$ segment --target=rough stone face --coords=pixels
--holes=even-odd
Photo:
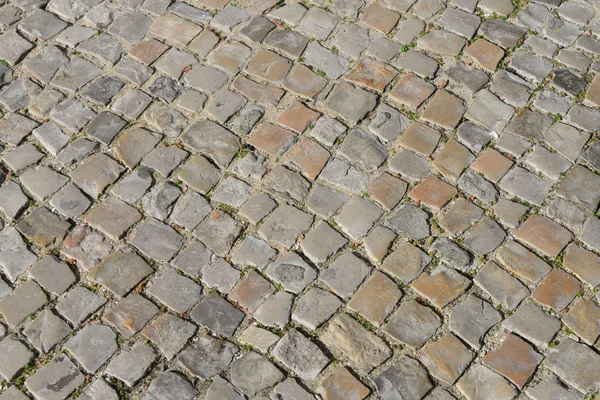
[[[390,357],[391,351],[383,341],[378,337],[364,328],[355,320],[347,314],[341,314],[332,320],[326,329],[320,336],[321,341],[334,351],[342,354],[354,363],[358,369],[366,373],[371,371]]]
[[[112,400],[125,396],[145,400],[312,400],[388,400],[583,399],[600,390],[597,380],[600,284],[600,144],[597,133],[600,123],[599,0],[579,0],[313,0],[311,4],[286,0],[199,0],[192,2],[161,0],[0,0],[0,349],[1,399]]]

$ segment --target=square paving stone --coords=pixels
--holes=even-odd
[[[338,83],[331,92],[327,100],[327,105],[331,111],[337,114],[348,121],[352,124],[357,124],[360,120],[364,118],[366,114],[374,109],[376,105],[377,96],[360,88],[356,88],[348,83]]]
[[[329,35],[333,30],[339,21],[339,17],[336,16],[319,8],[310,8],[306,13],[296,28],[301,32],[321,40],[326,40]]]
[[[15,30],[11,30],[0,36],[0,58],[12,66],[16,64],[35,46],[20,36]]]
[[[122,96],[117,99],[112,105],[111,110],[121,114],[126,118],[133,120],[139,117],[142,113],[150,104],[152,100],[150,96],[138,89],[133,89],[135,90],[128,91]]]
[[[117,75],[124,78],[130,82],[136,85],[142,85],[149,79],[153,72],[153,69],[143,64],[134,61],[128,58],[122,58],[116,65],[113,69],[113,72]]]
[[[188,380],[179,374],[172,372],[161,372],[152,382],[144,395],[139,400],[152,400],[158,398],[170,396],[174,396],[179,399],[184,400],[191,400],[199,393]]]
[[[86,127],[86,134],[94,138],[107,145],[109,145],[113,139],[125,125],[127,125],[126,121],[115,114],[105,111],[103,111],[96,115]]]
[[[34,320],[27,324],[23,331],[23,333],[31,344],[39,351],[43,353],[48,353],[58,343],[72,332],[72,330],[66,322],[50,311],[44,310]]]
[[[548,314],[541,308],[530,302],[522,305],[516,312],[504,321],[502,325],[504,328],[514,332],[537,346],[544,346],[548,345],[562,326],[560,320]]]
[[[238,353],[238,347],[233,343],[223,339],[216,338],[204,333],[199,333],[196,337],[196,341],[179,354],[177,358],[177,363],[194,376],[206,380],[218,374],[229,366],[234,356]]]
[[[348,304],[348,308],[357,312],[376,326],[380,326],[384,321],[393,309],[398,301],[402,298],[402,293],[398,288],[397,284],[382,273],[376,271],[361,287],[355,294]]]
[[[441,325],[441,319],[432,309],[421,304],[415,300],[411,300],[401,304],[395,312],[391,316],[388,321],[383,327],[383,331],[389,335],[394,339],[411,347],[418,348],[424,345],[434,334]]]
[[[240,271],[230,265],[230,264],[223,260],[217,260],[206,267],[203,272],[201,280],[205,284],[210,287],[216,288],[218,290],[223,293],[230,293],[239,280],[241,275]]]
[[[128,338],[132,336],[142,329],[153,317],[157,315],[159,311],[157,307],[151,302],[137,293],[133,293],[119,303],[111,309],[104,312],[103,320],[113,325],[118,332]]]
[[[128,43],[132,45],[137,43],[143,39],[152,24],[152,18],[136,12],[127,11],[116,18],[112,24],[108,27],[108,32],[124,40]]]
[[[470,286],[470,281],[455,271],[439,265],[434,271],[423,273],[415,280],[411,284],[412,288],[423,296],[427,298],[432,304],[441,309],[458,297]]]
[[[48,152],[54,156],[67,144],[70,138],[67,134],[63,133],[61,129],[56,125],[52,123],[46,123],[35,129],[32,132]]]
[[[207,60],[208,64],[222,71],[231,75],[234,75],[238,73],[245,62],[251,55],[251,49],[237,41],[231,40],[224,42],[220,45],[208,55]]]
[[[183,276],[172,270],[169,270],[150,284],[146,290],[146,292],[170,308],[179,313],[183,313],[190,309],[201,297],[202,293],[202,287],[193,282],[192,280]]]
[[[83,367],[87,371],[94,374],[118,349],[116,333],[110,327],[103,325],[88,325],[68,340],[64,347]],[[91,342],[95,346],[89,346]]]
[[[0,209],[9,219],[13,219],[20,214],[20,212],[28,206],[28,197],[24,194],[22,188],[16,183],[8,180],[0,189]]]
[[[81,286],[77,286],[70,290],[63,298],[59,300],[56,306],[56,310],[73,325],[77,326],[95,312],[107,302],[106,298]]]
[[[326,367],[330,360],[319,348],[301,333],[293,328],[278,342],[273,351],[273,355],[281,362],[296,373],[301,379],[311,380],[315,379],[322,369]]]
[[[148,325],[141,333],[158,347],[161,352],[170,360],[184,347],[197,330],[196,326],[190,322],[186,321],[171,314],[162,314]]]
[[[221,126],[209,120],[202,120],[191,126],[181,137],[184,144],[195,150],[203,153],[210,157],[220,168],[226,168],[231,162],[239,150],[239,138]]]
[[[537,302],[547,307],[550,307],[557,311],[562,311],[573,300],[581,288],[580,282],[569,274],[558,269],[554,269],[540,283],[531,296]]]
[[[302,292],[311,282],[315,280],[317,276],[317,272],[298,255],[292,252],[287,252],[280,255],[266,270],[267,276],[276,282],[282,285],[285,290],[296,294]]]
[[[300,245],[304,253],[309,259],[315,263],[322,263],[326,262],[328,258],[336,252],[348,242],[345,238],[332,228],[326,222],[321,222],[311,231],[310,231],[300,243]]]
[[[313,287],[298,298],[295,309],[292,314],[292,318],[295,322],[299,323],[312,330],[316,330],[320,325],[324,323],[335,313],[342,303],[336,296],[330,293],[325,290]]]
[[[332,79],[336,79],[345,73],[348,68],[349,64],[347,60],[328,49],[320,45],[315,41],[309,43],[303,55],[306,63],[316,69],[322,71],[321,75],[326,74],[324,75]]]
[[[267,153],[272,156],[280,156],[288,150],[296,140],[296,134],[278,126],[268,123],[266,123],[261,125],[259,129],[254,131],[248,138],[248,143],[253,146]]]
[[[71,225],[69,222],[63,220],[59,217],[48,210],[44,207],[38,207],[18,223],[16,227],[20,232],[40,247],[44,247],[61,242]]]
[[[274,286],[270,282],[255,271],[251,270],[245,276],[234,288],[229,295],[230,299],[236,302],[244,308],[252,312],[258,308],[275,290]]]
[[[190,230],[194,228],[210,213],[211,209],[210,205],[202,196],[195,192],[189,191],[179,198],[173,209],[173,211],[170,216],[170,219],[178,225]]]
[[[122,381],[130,387],[145,375],[156,358],[156,354],[152,347],[145,343],[141,342],[136,342],[129,348],[121,351],[109,364],[105,371],[106,374],[113,376]]]
[[[389,98],[393,101],[416,110],[435,90],[435,87],[430,83],[423,80],[416,75],[411,73],[409,73],[402,76],[393,90],[389,94]]]
[[[142,258],[134,253],[130,249],[124,248],[114,252],[89,271],[89,277],[94,281],[101,284],[118,296],[122,297],[132,289],[143,279],[154,271]]]
[[[179,250],[183,243],[183,238],[171,227],[163,223],[152,218],[148,218],[139,226],[135,235],[131,242],[138,249],[147,256],[159,261],[169,261]]]
[[[243,226],[228,214],[219,210],[214,210],[204,221],[200,223],[194,231],[194,235],[199,239],[210,249],[216,254],[222,257],[227,255],[236,239],[242,231]]]
[[[26,379],[25,386],[28,390],[38,398],[44,400],[62,399],[66,398],[74,391],[85,383],[85,376],[80,372],[75,364],[71,362],[67,356],[63,355],[57,355],[47,364],[38,369],[35,374]],[[61,383],[57,387],[57,382]]]
[[[65,292],[72,284],[76,282],[76,277],[68,265],[58,260],[51,256],[45,256],[38,261],[29,268],[29,273],[44,289],[53,294],[59,295]]]
[[[514,309],[523,299],[529,295],[529,290],[519,281],[501,268],[493,262],[488,262],[484,267],[480,269],[473,281],[506,309]]]
[[[266,267],[270,260],[277,255],[277,251],[271,248],[268,243],[253,236],[246,236],[243,240],[242,244],[235,250],[231,256],[231,261],[236,265],[255,266],[262,270]]]
[[[133,169],[142,159],[149,152],[157,145],[160,140],[160,136],[151,133],[141,128],[134,128],[127,131],[119,137],[113,148],[116,155],[128,168]]]
[[[193,308],[190,314],[191,319],[201,326],[207,328],[220,335],[231,338],[244,318],[245,314],[215,292],[213,292],[205,298]]]
[[[259,235],[267,240],[271,240],[287,248],[291,248],[301,234],[308,230],[313,221],[313,217],[294,207],[286,205],[282,205],[266,218],[263,224],[258,231]]]
[[[39,166],[28,170],[23,173],[20,178],[22,185],[40,201],[42,201],[47,197],[54,193],[67,183],[69,179],[46,166]]]
[[[388,359],[391,355],[391,351],[384,341],[373,333],[367,330],[357,321],[347,314],[343,313],[334,317],[325,330],[320,334],[319,339],[335,354],[341,354],[350,360],[361,372],[368,373]],[[282,344],[281,340],[278,345]]]
[[[18,373],[24,367],[30,362],[34,355],[25,345],[14,337],[8,336],[0,341],[0,375],[9,383]]]
[[[470,345],[473,349],[477,350],[482,346],[484,337],[491,328],[502,320],[501,314],[494,309],[493,305],[471,294],[467,299],[453,308],[450,315],[450,328],[453,332]]]
[[[514,241],[509,241],[501,247],[496,255],[497,260],[505,266],[510,271],[523,278],[528,282],[537,283],[549,272],[551,271],[551,267],[545,262],[533,253]]]
[[[26,143],[14,148],[10,149],[4,153],[2,160],[11,170],[18,174],[28,167],[38,162],[44,157],[44,153],[40,152],[34,144]]]
[[[115,161],[104,154],[97,154],[87,159],[82,163],[71,173],[71,177],[74,181],[80,187],[88,194],[96,199],[106,187],[115,182],[124,169],[124,168]]]
[[[366,262],[349,252],[344,252],[322,273],[319,279],[332,289],[331,290],[342,298],[346,298],[352,294],[370,273],[371,269]]]
[[[360,86],[362,86],[376,91],[381,92],[387,87],[397,74],[397,71],[389,65],[380,61],[369,58],[362,58],[356,66],[346,73],[345,79]]]
[[[481,364],[473,364],[460,380],[457,382],[456,386],[461,393],[468,398],[474,400],[482,400],[486,398],[491,390],[497,398],[506,400],[514,398],[518,393],[512,385],[501,376],[485,366]],[[480,389],[485,386],[485,391]]]
[[[90,62],[78,57],[74,57],[67,66],[56,74],[54,76],[50,82],[50,85],[66,91],[70,93],[74,93],[86,84],[102,74],[102,70]]]
[[[497,349],[487,354],[483,361],[484,364],[495,370],[504,376],[520,388],[525,384],[543,358],[533,347],[526,342],[513,335],[509,335]],[[515,363],[521,366],[518,370],[510,366]]]
[[[21,31],[40,40],[45,41],[56,35],[67,27],[67,23],[66,23],[51,13],[38,9],[37,9],[31,14],[18,24]]]
[[[474,353],[463,344],[457,337],[450,333],[446,333],[437,341],[425,345],[419,358],[434,377],[443,381],[449,384],[453,384],[463,373],[474,357]]]
[[[402,355],[400,358],[376,376],[373,381],[376,389],[380,396],[384,399],[392,399],[396,396],[408,394],[414,398],[419,398],[423,396],[434,387],[434,386],[427,374],[427,370],[415,359]]]
[[[124,202],[114,197],[110,197],[105,199],[102,203],[95,205],[85,217],[85,221],[92,227],[99,230],[113,240],[117,241],[124,236],[128,229],[141,219],[142,215],[134,208],[128,205]]]
[[[168,12],[167,14],[156,20],[149,30],[149,33],[158,37],[179,45],[184,46],[188,44],[202,29],[198,26],[179,17]]]

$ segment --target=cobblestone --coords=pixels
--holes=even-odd
[[[495,399],[593,396],[600,386],[597,376],[600,304],[594,288],[600,283],[599,152],[598,4],[591,0],[479,0],[341,0],[275,4],[275,0],[201,1],[121,0],[109,4],[93,0],[10,0],[0,6],[0,303],[0,398],[83,399],[309,399]]]

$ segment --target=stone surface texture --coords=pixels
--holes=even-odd
[[[600,0],[0,0],[0,400],[132,399],[155,400],[413,400],[594,399],[600,389]]]

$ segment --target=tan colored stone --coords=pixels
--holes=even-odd
[[[283,86],[287,89],[300,96],[307,98],[314,98],[327,84],[327,80],[324,78],[319,76],[302,64],[297,64],[292,69],[285,81]]]
[[[409,192],[409,197],[418,203],[421,203],[431,208],[438,209],[442,208],[450,199],[458,193],[456,188],[442,181],[438,178],[431,175],[427,177]]]
[[[571,329],[586,343],[591,346],[594,344],[600,335],[600,309],[590,298],[579,298],[572,303],[568,311],[563,318],[563,322]]]
[[[207,60],[212,66],[230,74],[237,74],[243,64],[252,53],[251,49],[245,45],[235,40],[228,40],[209,53]]]
[[[496,184],[514,163],[514,162],[505,157],[499,152],[491,148],[487,148],[471,165],[471,168],[485,176],[489,180]]]
[[[367,25],[385,34],[389,33],[395,26],[400,18],[398,14],[390,10],[377,5],[372,4],[365,8],[360,18],[361,21]]]
[[[436,156],[436,157],[431,165],[445,177],[453,182],[455,182],[462,173],[473,161],[474,157],[467,148],[459,143],[454,139],[450,139]]]
[[[307,107],[300,101],[295,102],[279,115],[275,121],[277,123],[285,126],[299,133],[304,132],[308,126],[320,116],[319,113]]]
[[[587,250],[572,243],[567,247],[563,262],[563,266],[574,274],[580,279],[589,284],[590,286],[595,287],[600,284],[600,257],[592,252]]]
[[[298,144],[290,151],[286,157],[288,162],[310,179],[315,179],[327,162],[330,155],[328,151],[312,140],[308,138],[302,138]]]
[[[416,278],[425,268],[429,263],[431,259],[427,254],[417,247],[408,242],[401,242],[393,252],[387,257],[382,265],[383,270],[394,277],[403,281],[404,282],[410,282]]]
[[[207,159],[200,155],[196,155],[188,160],[177,176],[181,180],[189,186],[200,193],[205,194],[218,182],[221,176],[220,171],[210,163]]]
[[[596,76],[593,80],[586,92],[585,101],[591,105],[595,107],[600,107],[600,76]]]
[[[233,88],[252,100],[264,106],[271,107],[276,107],[285,93],[285,91],[281,89],[260,84],[253,81],[242,76],[237,76],[232,84]]]
[[[531,298],[541,304],[559,311],[564,310],[575,297],[580,290],[581,286],[578,280],[567,273],[559,269],[555,269],[547,275],[532,294]]]
[[[448,129],[454,129],[460,121],[466,110],[466,107],[461,99],[443,90],[438,90],[429,104],[421,116],[424,120]]]
[[[272,284],[255,271],[251,270],[233,289],[229,294],[229,298],[237,303],[242,307],[251,312],[255,311],[275,290]]]
[[[245,70],[250,74],[274,83],[282,83],[290,69],[292,64],[291,61],[269,50],[260,49],[249,62]]]
[[[248,143],[264,151],[273,156],[279,156],[289,149],[296,139],[296,134],[285,129],[269,123],[264,123],[256,131],[249,136]]]
[[[391,66],[385,63],[369,58],[363,59],[345,75],[345,79],[356,84],[381,92],[385,89],[390,82],[394,79],[398,72]]]
[[[395,282],[394,282],[381,272],[375,271],[371,277],[366,282],[356,293],[348,304],[348,308],[357,312],[376,326],[380,326],[391,312],[396,304],[402,297],[402,293]]]
[[[322,382],[320,392],[324,399],[325,400],[361,400],[368,396],[370,392],[369,388],[362,384],[346,367],[340,368]]]
[[[170,47],[154,39],[150,38],[150,39],[145,40],[138,43],[129,50],[129,56],[143,63],[148,65],[153,63],[157,59]]]
[[[532,283],[538,283],[544,276],[550,272],[552,268],[540,258],[520,244],[514,241],[508,241],[496,252],[496,259],[507,269],[518,276]]]
[[[465,346],[460,340],[450,333],[447,333],[437,341],[427,344],[423,349],[420,359],[432,375],[446,383],[451,385],[460,377],[474,358],[474,353]]]
[[[556,257],[561,251],[571,240],[573,236],[570,232],[559,224],[544,216],[532,214],[525,222],[522,226],[513,233],[515,238],[531,246],[540,252],[550,257]]]
[[[440,132],[423,124],[414,121],[406,130],[398,142],[399,144],[425,156],[430,156],[436,148],[441,136]]]
[[[187,45],[196,35],[203,30],[197,25],[187,21],[171,13],[168,13],[156,20],[149,30],[150,34],[157,36],[170,42],[183,46]]]
[[[357,366],[361,372],[367,374],[387,360],[391,356],[392,352],[382,339],[367,330],[357,321],[347,314],[340,314],[332,319],[327,327],[320,335],[320,340],[329,348],[334,352],[341,353]]]
[[[414,281],[411,284],[414,290],[429,300],[432,304],[441,309],[458,297],[469,287],[470,281],[459,273],[442,266],[438,266],[435,270],[430,273],[423,273]]]
[[[389,94],[389,99],[402,105],[408,106],[413,109],[417,109],[425,100],[431,96],[435,90],[435,86],[430,83],[425,81],[414,74],[409,73],[402,76],[399,80],[396,86]]]
[[[483,210],[471,202],[463,198],[459,198],[455,200],[443,210],[438,220],[438,224],[452,235],[459,235],[471,227],[480,219],[483,214]]]
[[[481,68],[491,73],[495,72],[497,65],[504,56],[504,50],[492,43],[491,43],[484,39],[478,39],[475,43],[468,47],[464,54],[466,56],[474,61]]]
[[[366,191],[370,197],[391,211],[400,201],[406,192],[408,184],[402,180],[388,173],[381,173],[372,177],[369,184],[366,189]]]
[[[525,384],[543,358],[540,354],[535,351],[533,347],[526,342],[511,333],[497,349],[487,354],[483,360],[484,364],[504,376],[520,388],[522,388]]]

